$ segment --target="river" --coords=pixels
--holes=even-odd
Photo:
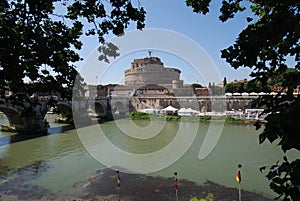
[[[242,164],[242,189],[264,194],[273,197],[273,192],[269,189],[267,180],[264,173],[260,173],[259,169],[261,166],[274,164],[277,160],[281,159],[283,154],[279,147],[266,142],[261,146],[258,142],[258,135],[260,131],[256,131],[253,125],[225,124],[220,137],[215,147],[208,156],[200,160],[198,154],[204,138],[209,128],[209,122],[201,122],[201,123],[189,121],[184,122],[170,121],[162,122],[155,120],[150,130],[160,134],[147,139],[136,139],[132,136],[124,135],[124,127],[127,132],[135,132],[133,126],[144,132],[149,132],[147,128],[151,122],[144,120],[138,120],[132,121],[121,119],[115,121],[107,122],[101,124],[101,129],[105,135],[114,145],[120,149],[136,154],[141,154],[159,151],[169,144],[175,137],[178,133],[179,128],[183,126],[183,131],[186,135],[190,135],[189,131],[196,131],[195,138],[184,154],[171,165],[161,170],[149,173],[153,176],[172,177],[175,169],[180,179],[186,179],[201,184],[208,180],[230,187],[237,187],[235,177],[237,170],[237,164]],[[0,139],[1,143],[0,150],[0,185],[7,184],[15,178],[20,178],[16,185],[20,188],[29,189],[30,187],[44,189],[57,195],[72,195],[75,190],[74,186],[79,182],[86,180],[98,170],[104,167],[90,154],[82,143],[76,129],[60,132],[58,127],[57,130],[52,129],[52,134],[25,140],[16,141],[12,143],[8,143],[15,134],[9,133],[0,133]],[[85,129],[88,139],[95,142],[98,140],[96,134],[99,126],[95,125]],[[52,128],[62,126],[59,124],[55,124],[53,115],[46,116]],[[298,153],[294,152],[288,152],[290,158],[296,158]],[[7,123],[5,116],[0,117],[0,124]],[[162,160],[168,160],[168,156],[160,156],[167,158]],[[110,150],[105,153],[109,156]],[[181,149],[179,142],[178,149]],[[159,128],[156,130],[156,124]]]

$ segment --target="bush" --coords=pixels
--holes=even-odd
[[[146,119],[155,118],[160,119],[165,118],[167,120],[177,120],[181,118],[180,116],[163,115],[156,115],[140,112],[132,112],[129,114],[130,118],[135,119]]]
[[[204,198],[197,199],[197,197],[194,197],[189,200],[191,201],[214,201],[215,199],[213,194],[212,193],[208,193],[208,195]]]
[[[128,115],[133,119],[150,119],[150,115],[148,113],[138,112],[132,112]]]
[[[200,116],[200,120],[206,121],[211,120],[211,116]]]
[[[167,119],[165,120],[176,120],[180,119],[180,116],[172,116],[168,115],[164,117]]]
[[[240,123],[244,122],[244,120],[239,118],[236,118],[228,116],[224,119],[227,121],[242,122]]]

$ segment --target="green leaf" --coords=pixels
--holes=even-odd
[[[261,173],[266,170],[266,167],[268,166],[263,166],[259,168],[259,170]]]

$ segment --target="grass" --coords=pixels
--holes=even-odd
[[[140,112],[131,112],[130,114],[129,112],[129,117],[133,119],[150,119],[150,115],[146,113]]]
[[[214,195],[212,193],[208,193],[208,194],[205,198],[201,198],[199,199],[196,197],[191,198],[190,201],[214,201],[215,199]]]
[[[228,116],[213,116],[215,117],[209,116],[200,116],[196,117],[190,116],[185,116],[183,117],[175,115],[157,115],[140,112],[132,112],[128,114],[131,119],[140,119],[144,120],[157,119],[176,120],[181,120],[179,119],[184,118],[184,120],[190,120],[194,121],[197,120],[201,121],[220,120],[225,120],[225,122],[232,123],[245,123],[245,121],[244,119],[236,118]]]
[[[132,112],[128,114],[131,119],[147,119],[145,120],[152,118],[161,119],[172,120],[176,120],[180,119],[180,116],[170,115],[156,115],[140,112]]]

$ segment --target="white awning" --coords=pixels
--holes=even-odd
[[[256,95],[259,95],[255,92],[251,92],[250,95],[258,96]]]
[[[236,92],[232,94],[235,96],[238,96],[242,94]]]
[[[266,95],[266,93],[265,92],[262,92],[258,93],[258,95]]]
[[[169,111],[176,112],[178,109],[171,106],[169,106],[161,110],[164,111]]]

